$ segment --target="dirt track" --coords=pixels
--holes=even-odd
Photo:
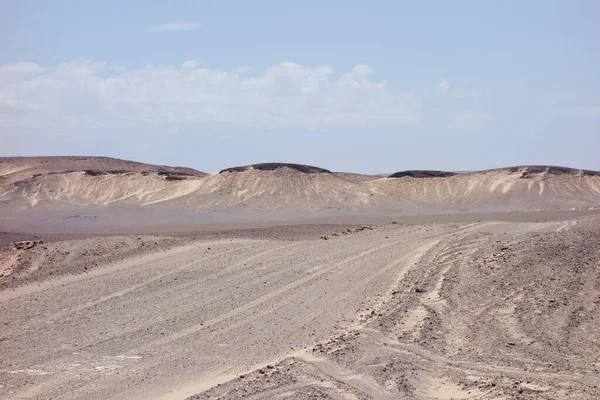
[[[594,229],[578,232],[576,221],[540,223],[487,222],[468,224],[405,226],[397,224],[329,238],[285,240],[240,238],[203,239],[102,264],[82,274],[62,276],[0,292],[0,308],[3,324],[0,331],[0,397],[10,399],[101,399],[184,398],[204,391],[196,398],[310,398],[402,398],[598,398],[599,369],[598,259],[599,236]]]

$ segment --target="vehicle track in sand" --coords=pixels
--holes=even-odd
[[[291,241],[245,239],[239,240],[199,241],[181,248],[97,267],[86,274],[74,275],[3,291],[0,295],[0,311],[4,317],[0,337],[0,351],[3,356],[0,366],[0,398],[100,399],[157,397],[202,381],[204,376],[235,374],[252,369],[257,363],[283,357],[291,351],[310,346],[353,319],[356,311],[387,290],[395,280],[404,255],[457,228],[452,226],[421,228],[395,226],[327,241],[318,239]]]
[[[595,333],[600,326],[600,301],[597,297],[600,265],[599,237],[597,232],[569,232],[577,226],[577,220],[564,223],[506,223],[490,222],[466,226],[430,243],[399,271],[397,280],[391,288],[358,312],[354,321],[308,350],[292,353],[269,369],[251,373],[195,395],[191,399],[220,398],[226,399],[267,398],[303,399],[308,398],[349,399],[409,398],[426,399],[568,399],[572,398],[593,399],[600,397],[600,382],[597,360],[600,347]],[[546,328],[541,330],[532,321],[538,314]],[[548,298],[550,306],[544,309],[542,298]],[[563,299],[556,310],[556,298]]]
[[[0,355],[0,399],[181,399],[199,392],[194,398],[304,398],[312,396],[336,399],[453,398],[594,398],[598,381],[593,350],[589,355],[579,350],[583,344],[594,350],[597,342],[584,332],[594,332],[599,323],[592,297],[600,280],[589,279],[598,258],[593,245],[599,243],[593,233],[576,233],[576,222],[515,223],[485,222],[466,225],[389,225],[329,238],[290,241],[262,239],[199,240],[178,248],[96,267],[86,274],[67,276],[0,292]],[[539,307],[543,325],[550,333],[537,332],[530,321]],[[561,305],[571,292],[573,304]],[[574,250],[561,250],[565,243]]]

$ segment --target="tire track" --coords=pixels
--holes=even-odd
[[[205,321],[201,324],[197,324],[161,339],[147,344],[146,348],[153,348],[165,346],[169,343],[191,335],[215,325],[228,319],[246,312],[253,308],[261,305],[270,300],[283,295],[296,288],[348,263],[362,258],[377,251],[399,243],[400,242],[391,242],[362,252],[354,256],[345,259],[328,266],[326,265],[314,273],[294,281],[282,287],[260,297],[240,307],[234,309],[215,318]]]
[[[98,268],[84,274],[72,275],[65,276],[54,280],[50,280],[39,283],[25,285],[13,290],[4,290],[0,292],[0,303],[6,302],[12,300],[25,296],[60,287],[65,287],[72,284],[87,280],[91,278],[115,273],[124,270],[130,270],[134,268],[147,267],[155,263],[163,262],[173,257],[197,248],[198,244],[190,244],[172,249],[165,252],[151,254],[110,265],[104,268]],[[255,240],[249,239],[231,239],[227,240],[222,240],[206,242],[202,243],[203,246],[209,246],[223,244],[241,243],[248,242],[255,242]]]
[[[48,318],[50,322],[63,316],[70,315],[101,304],[117,297],[122,297],[135,291],[143,288],[155,282],[188,269],[197,265],[209,262],[224,255],[244,250],[255,246],[255,244],[250,244],[252,245],[243,246],[236,248],[219,252],[219,253],[197,261],[189,262],[167,272],[156,275],[151,278],[134,285],[129,286],[101,297],[95,300],[87,302],[70,310],[56,314]]]

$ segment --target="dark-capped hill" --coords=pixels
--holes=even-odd
[[[389,178],[399,178],[403,177],[422,178],[426,178],[445,177],[457,175],[457,173],[453,172],[444,171],[426,170],[409,170],[397,172],[389,176]]]
[[[519,174],[521,179],[528,179],[536,177],[553,176],[600,176],[600,171],[586,170],[557,166],[537,165],[530,165],[528,166],[516,166],[479,171],[469,172],[461,175],[483,174],[490,172],[497,172],[511,174]],[[388,178],[399,178],[403,177],[422,178],[434,178],[447,177],[459,175],[459,173],[446,171],[426,170],[407,170],[394,173]]]
[[[287,168],[295,170],[302,173],[312,174],[315,173],[324,173],[331,174],[332,172],[326,169],[308,165],[289,163],[259,163],[250,165],[234,167],[229,168],[219,171],[219,174],[230,172],[243,172],[251,169],[263,171],[273,171],[282,168]]]
[[[0,158],[0,204],[13,211],[26,209],[36,206],[48,208],[79,207],[114,204],[149,204],[183,196],[195,191],[206,174],[190,168],[155,165],[105,157],[79,157],[60,156],[56,157],[22,157]]]
[[[166,177],[172,175],[194,177],[201,177],[206,175],[206,173],[190,168],[184,167],[175,167],[150,164],[107,157],[101,157],[91,156],[87,157],[77,156],[47,156],[45,157],[0,157],[0,175],[12,175],[17,174],[23,177],[46,174],[67,173],[82,171],[91,176],[108,175],[114,175],[130,173],[158,173]]]
[[[539,175],[553,175],[557,176],[562,175],[585,176],[600,176],[600,171],[584,170],[566,167],[556,166],[532,165],[530,166],[517,166],[508,168],[509,173],[520,173],[522,178],[527,179]]]

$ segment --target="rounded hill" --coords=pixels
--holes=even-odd
[[[317,173],[324,173],[331,174],[332,172],[326,169],[308,165],[301,164],[287,163],[259,163],[250,165],[233,167],[225,169],[219,171],[220,174],[230,172],[242,172],[250,170],[250,169],[262,171],[273,171],[279,169],[286,168],[295,170],[302,173],[306,173],[310,174]]]

